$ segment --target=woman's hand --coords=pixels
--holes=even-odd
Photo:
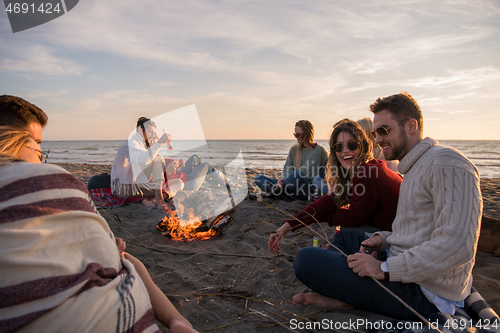
[[[279,249],[279,242],[288,232],[291,228],[290,223],[286,222],[275,232],[272,233],[269,238],[268,245],[269,249],[271,253],[276,253]]]
[[[183,159],[178,159],[180,160],[176,160],[173,162],[171,162],[175,164],[173,165],[175,169],[176,170],[180,168],[185,166]]]
[[[122,239],[117,237],[116,239],[115,237],[116,244],[121,258],[125,257],[123,255],[123,254],[126,248],[126,244]]]

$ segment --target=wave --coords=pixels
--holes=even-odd
[[[273,153],[269,152],[264,155],[276,155],[285,156],[285,157],[288,155],[281,153]]]
[[[500,160],[500,157],[471,157],[473,156],[469,157],[471,159],[486,160]]]
[[[482,164],[476,163],[473,165],[477,166],[490,167],[500,167],[500,164]]]
[[[242,152],[245,154],[272,154],[270,153],[266,153],[265,150],[253,151],[255,150],[246,150]]]
[[[287,159],[283,157],[251,157],[253,158],[248,158],[248,160],[264,160],[262,161],[269,160],[277,160],[275,161],[283,160],[283,161]],[[246,157],[245,159],[247,159]]]

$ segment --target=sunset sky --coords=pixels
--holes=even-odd
[[[59,18],[29,30],[13,33],[4,7],[0,3],[0,94],[18,95],[42,108],[49,116],[49,123],[44,132],[44,140],[126,139],[139,116],[155,117],[169,111],[195,104],[207,139],[293,139],[294,122],[307,118],[314,124],[317,139],[326,139],[336,121],[346,117],[354,120],[371,115],[367,107],[378,98],[407,90],[419,103],[424,115],[424,135],[439,139],[500,139],[500,2],[496,0],[402,1],[289,1],[179,1],[81,0],[75,8]]]

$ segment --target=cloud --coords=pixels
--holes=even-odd
[[[0,59],[0,68],[7,71],[26,73],[37,73],[47,75],[56,76],[60,75],[65,76],[75,76],[82,75],[86,70],[86,68],[72,60],[67,59],[54,55],[52,50],[47,46],[39,44],[31,45],[26,44],[22,45],[18,44],[17,46],[11,47],[8,50],[5,46],[1,48],[7,55]]]
[[[479,68],[463,70],[447,70],[448,75],[444,76],[430,76],[422,77],[406,81],[404,85],[412,87],[418,87],[437,88],[441,87],[454,88],[460,85],[462,89],[470,90],[471,89],[482,89],[492,85],[498,87],[500,83],[500,69],[493,66],[488,66]]]
[[[89,112],[101,118],[123,116],[134,118],[139,109],[152,114],[160,108],[173,109],[195,103],[202,114],[208,109],[212,114],[240,121],[237,126],[247,127],[249,117],[278,120],[308,115],[327,118],[328,129],[339,116],[355,117],[362,114],[376,97],[407,90],[415,96],[421,105],[432,106],[431,111],[442,110],[441,116],[461,110],[477,110],[485,100],[490,104],[480,112],[492,112],[491,100],[499,97],[499,63],[494,55],[499,33],[500,5],[492,1],[447,0],[442,2],[414,0],[364,2],[320,0],[308,3],[296,0],[219,2],[200,0],[175,1],[85,0],[69,13],[39,28],[31,34],[15,35],[20,40],[6,47],[0,34],[0,48],[4,53],[0,59],[0,68],[10,71],[24,89],[23,73],[48,73],[52,76],[65,76],[64,85],[57,80],[50,80],[54,91],[70,90],[75,103],[70,103],[74,112]],[[38,92],[37,85],[52,78],[45,75],[31,79],[32,85],[24,90]],[[50,28],[52,33],[33,33]]]
[[[33,91],[27,94],[28,97],[33,98],[50,98],[62,96],[68,93],[69,91],[70,90],[50,91],[45,91],[40,90],[36,91]]]
[[[447,112],[447,114],[452,115],[452,114],[465,113],[470,113],[474,111],[468,110],[455,110],[457,111],[453,111]]]

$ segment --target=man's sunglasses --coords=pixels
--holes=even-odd
[[[384,127],[379,127],[374,131],[370,133],[374,136],[372,137],[376,137],[377,134],[381,136],[384,136],[389,134],[390,129],[402,123],[403,122],[407,121],[410,119],[405,119],[397,123],[396,124],[386,128]]]
[[[359,145],[357,141],[348,141],[346,144],[348,149],[352,151],[355,151],[357,148],[358,150]],[[335,152],[342,152],[344,148],[344,143],[335,143],[332,147]]]
[[[38,157],[42,163],[47,163],[47,160],[50,152],[50,148],[47,152],[44,152],[40,150],[26,146],[26,148],[28,148],[36,152],[38,156]],[[45,157],[45,161],[43,161],[43,157]]]

